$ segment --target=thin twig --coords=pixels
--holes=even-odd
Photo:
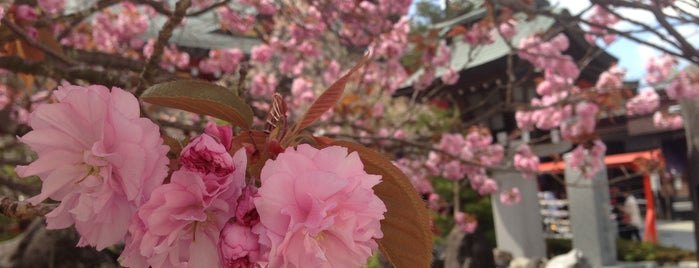
[[[161,30],[155,43],[153,48],[153,52],[151,56],[148,60],[140,76],[141,77],[135,96],[139,97],[150,84],[161,61],[165,46],[171,37],[175,27],[181,23],[187,10],[191,4],[191,0],[181,0],[177,2],[174,14],[170,17]]]
[[[69,65],[74,65],[77,63],[71,59],[70,59],[35,39],[29,36],[26,31],[25,31],[20,27],[5,17],[1,19],[2,24],[7,26],[10,30],[16,34],[30,45],[39,49],[43,51],[50,56],[59,60]]]

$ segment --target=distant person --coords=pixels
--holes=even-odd
[[[640,233],[641,223],[641,219],[639,206],[637,201],[635,197],[628,192],[624,192],[623,194],[625,198],[622,209],[624,215],[623,220],[628,232],[629,236],[631,240],[641,240]]]
[[[674,202],[675,190],[672,179],[671,177],[661,179],[661,185],[659,195],[659,200],[660,216],[662,219],[666,219],[670,220],[674,219],[674,214],[672,204]]]
[[[613,207],[612,212],[617,223],[618,236],[622,239],[631,240],[631,235],[630,231],[631,229],[628,223],[629,221],[629,217],[625,215],[623,208],[625,200],[624,196],[618,193],[617,192],[612,200]]]

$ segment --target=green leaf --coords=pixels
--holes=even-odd
[[[371,52],[370,51],[363,56],[363,57],[349,72],[336,81],[329,87],[314,101],[293,130],[294,134],[310,125],[319,118],[327,111],[331,108],[336,105],[343,93],[346,85],[352,75],[360,68],[364,65],[371,56]]]
[[[190,80],[176,80],[155,85],[149,88],[141,95],[141,99],[146,102],[163,106],[211,116],[227,121],[244,129],[249,129],[252,123],[253,112],[251,108],[233,91],[206,81]]]
[[[387,208],[385,219],[381,221],[381,226],[384,237],[377,241],[382,252],[395,267],[430,267],[432,256],[432,235],[430,227],[430,220],[426,205],[403,172],[390,162],[389,159],[359,144],[345,141],[337,141],[326,138],[316,139],[323,147],[335,145],[345,147],[352,151],[358,152],[367,173],[381,175],[383,181],[374,187],[374,191],[385,204]]]

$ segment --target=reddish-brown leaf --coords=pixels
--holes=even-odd
[[[175,108],[200,114],[209,115],[227,121],[244,129],[249,129],[252,122],[253,113],[251,108],[233,91],[206,81],[190,80],[176,80],[155,85],[147,89],[140,97],[143,101],[167,107]]]
[[[336,81],[329,87],[314,101],[298,123],[291,134],[295,134],[299,131],[307,127],[318,119],[323,114],[335,105],[343,94],[346,85],[352,75],[360,68],[364,65],[371,56],[368,52],[349,72]]]
[[[453,27],[452,27],[445,37],[450,38],[460,34],[464,34],[468,32],[468,29],[465,27],[461,25],[457,25]]]

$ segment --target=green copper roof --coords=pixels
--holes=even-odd
[[[472,46],[463,42],[462,37],[455,37],[451,45],[452,53],[450,66],[456,70],[463,70],[473,68],[500,58],[506,56],[511,50],[508,42],[495,32],[495,42],[489,45],[479,46]],[[537,33],[543,32],[551,28],[554,22],[552,18],[542,16],[538,16],[530,20],[526,20],[523,16],[518,18],[517,33],[510,43],[513,47],[517,47],[521,39]],[[447,32],[453,26],[463,22],[464,18],[459,17],[454,19],[440,24]],[[422,68],[413,74],[405,83],[404,87],[410,86],[423,72]],[[438,68],[436,72],[436,77],[439,77],[446,72],[447,68]],[[477,14],[473,11],[466,14],[468,18],[473,18]],[[447,24],[449,22],[454,24]]]

